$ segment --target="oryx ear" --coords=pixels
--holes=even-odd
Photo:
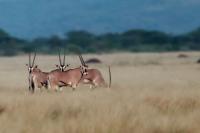
[[[59,68],[59,65],[56,64],[55,66],[58,68]]]
[[[69,64],[65,65],[68,67],[71,65]]]

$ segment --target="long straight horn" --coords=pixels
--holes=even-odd
[[[35,51],[34,56],[32,64],[32,66],[33,68],[34,64],[36,56],[36,52]]]
[[[65,65],[65,55],[66,57],[65,52],[65,48],[64,51],[64,56],[63,61],[63,65]]]
[[[84,66],[86,66],[86,65],[82,56],[81,54],[80,56]]]
[[[59,52],[59,61],[60,65],[62,65],[61,60],[60,53],[60,49]]]
[[[82,65],[84,66],[84,62],[83,62],[80,54],[78,55]]]
[[[29,66],[31,66],[31,54],[29,52]]]

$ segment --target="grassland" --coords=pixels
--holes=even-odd
[[[172,53],[152,54],[148,53],[138,54],[131,54],[127,53],[103,55],[84,55],[85,58],[96,57],[100,58],[105,63],[100,65],[92,65],[91,67],[99,68],[102,72],[106,80],[108,80],[107,65],[110,64],[112,71],[112,88],[98,88],[91,91],[87,85],[81,86],[74,92],[69,88],[64,88],[62,92],[42,91],[41,93],[38,89],[34,95],[27,92],[27,69],[25,65],[28,59],[26,56],[21,56],[8,58],[4,57],[0,57],[0,132],[3,133],[80,133],[168,133],[194,133],[200,131],[199,125],[200,121],[200,65],[196,63],[200,56],[199,52],[186,53],[188,58],[178,58],[177,55],[181,53]],[[58,60],[56,56],[50,56],[38,55],[36,62],[42,70],[49,71],[53,69]],[[75,56],[68,56],[66,61],[71,64],[71,68],[79,65],[79,59]]]

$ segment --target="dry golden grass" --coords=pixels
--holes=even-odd
[[[0,122],[0,133],[7,133],[80,133],[128,133],[132,132],[143,133],[194,133],[200,131],[199,124],[200,120],[200,67],[195,61],[200,57],[200,53],[196,52],[186,53],[189,57],[187,58],[177,58],[178,53],[148,54],[149,53],[137,54],[131,54],[127,53],[103,55],[84,55],[85,58],[94,57],[100,58],[105,64],[92,66],[101,70],[106,80],[108,80],[107,65],[111,63],[113,81],[112,88],[98,88],[91,91],[87,85],[81,86],[74,92],[69,88],[64,88],[63,92],[56,93],[51,91],[48,92],[44,90],[43,92],[37,91],[33,95],[28,93],[27,88],[27,69],[25,66],[28,58],[25,56],[21,56],[10,58],[0,58]],[[43,56],[39,55],[36,62],[42,70],[49,71],[54,68],[57,61],[57,57],[51,56]],[[68,56],[67,61],[72,67],[80,65],[77,56]]]

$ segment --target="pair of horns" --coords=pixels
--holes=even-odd
[[[59,61],[60,65],[65,65],[65,49],[64,52],[64,56],[63,61],[62,63],[61,59],[60,50],[59,53]]]
[[[32,67],[34,66],[34,64],[36,56],[36,52],[34,52],[34,56],[32,61],[32,65],[31,62],[31,53],[29,53],[29,66]]]

